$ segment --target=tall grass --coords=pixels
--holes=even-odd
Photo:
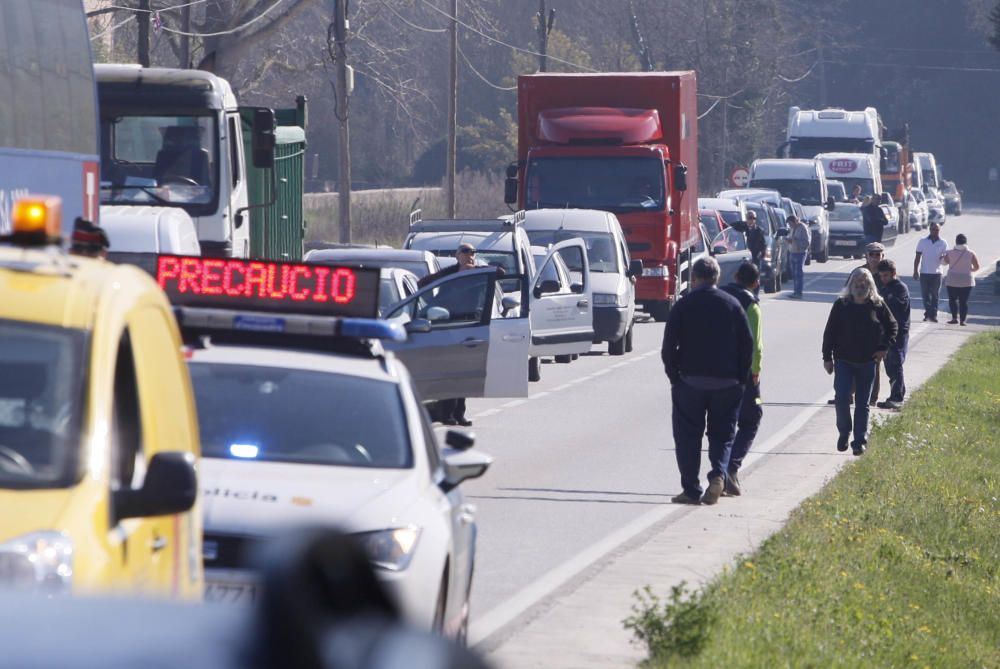
[[[901,414],[873,430],[868,453],[839,474],[822,492],[802,505],[784,529],[766,541],[758,551],[689,599],[687,619],[678,616],[676,602],[667,607],[641,597],[635,614],[626,624],[641,638],[677,639],[685,635],[650,634],[670,625],[690,626],[691,607],[721,612],[710,629],[698,629],[705,637],[697,655],[670,643],[648,644],[653,667],[1000,667],[1000,380],[1000,333],[984,333],[971,341],[911,399]],[[633,628],[644,624],[645,638]]]
[[[445,196],[442,188],[402,188],[351,192],[352,239],[354,243],[400,246],[406,236],[410,211],[415,208],[421,209],[423,218],[442,218],[446,216]],[[503,202],[503,178],[495,174],[464,171],[456,176],[456,209],[459,218],[494,218],[510,211]],[[307,247],[340,241],[338,223],[338,198],[336,192],[305,195],[306,241]]]

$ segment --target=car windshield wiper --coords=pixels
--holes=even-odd
[[[135,189],[139,190],[153,198],[157,202],[161,204],[171,204],[171,202],[161,197],[151,190],[151,187],[142,185],[130,184],[122,184],[118,185],[114,184],[109,187],[109,190],[114,190]]]

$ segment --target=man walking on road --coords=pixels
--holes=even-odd
[[[907,351],[910,322],[910,297],[908,289],[904,283],[897,278],[896,264],[891,259],[884,259],[879,263],[878,270],[881,277],[881,285],[880,294],[896,321],[898,330],[895,342],[889,346],[884,361],[885,370],[890,381],[890,392],[887,401],[877,403],[878,408],[898,410],[901,406],[905,395],[905,388],[903,368]]]
[[[747,243],[747,247],[750,252],[752,262],[760,269],[765,254],[767,249],[767,240],[762,230],[758,225],[756,213],[752,210],[747,212],[747,228],[746,233]]]
[[[876,242],[881,243],[885,228],[888,222],[885,212],[881,209],[879,195],[875,194],[866,199],[861,208],[863,219],[863,230],[866,242],[871,243]]]
[[[722,288],[739,302],[746,312],[753,340],[753,349],[749,379],[745,386],[737,423],[737,430],[732,446],[724,489],[724,495],[739,496],[743,492],[738,473],[758,431],[762,417],[762,410],[760,390],[760,378],[762,358],[762,343],[761,311],[757,294],[759,287],[759,271],[752,263],[744,263],[737,270],[734,282]]]
[[[794,215],[789,215],[785,221],[791,227],[787,240],[790,256],[790,263],[793,280],[793,293],[788,297],[800,300],[803,296],[804,280],[804,263],[810,247],[810,229]]]
[[[930,223],[929,228],[929,235],[919,240],[916,249],[913,270],[914,279],[919,280],[924,311],[924,321],[937,322],[938,304],[942,276],[941,263],[941,258],[948,250],[947,242],[939,237],[940,227],[937,223]]]
[[[746,313],[737,300],[717,287],[720,270],[715,258],[707,257],[696,260],[691,269],[691,291],[673,307],[666,325],[661,355],[671,385],[673,437],[683,492],[672,498],[673,503],[690,504],[715,504],[722,494],[743,393],[751,368],[753,339]],[[710,467],[708,477],[709,485],[703,496],[699,478],[702,437],[706,432],[706,417]]]

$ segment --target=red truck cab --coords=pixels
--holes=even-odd
[[[606,210],[615,213],[620,221],[632,256],[643,261],[643,276],[637,277],[636,301],[658,321],[665,320],[670,307],[685,287],[699,220],[697,201],[697,109],[695,72],[569,74],[551,73],[519,76],[518,83],[519,159],[509,167],[504,199],[525,209],[569,207]]]

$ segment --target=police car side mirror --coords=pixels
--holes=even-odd
[[[445,475],[440,487],[446,492],[452,490],[464,481],[480,477],[487,471],[493,460],[490,456],[472,449],[464,450],[445,449],[443,461]]]
[[[169,515],[186,512],[193,507],[197,494],[197,480],[194,457],[190,454],[182,452],[162,452],[156,454],[150,459],[142,487],[138,490],[122,489],[113,492],[113,511],[117,521],[133,518]]]
[[[432,331],[432,325],[430,321],[426,319],[417,319],[407,322],[404,326],[404,328],[407,333],[427,333]]]
[[[520,307],[521,303],[520,299],[515,296],[504,296],[501,301],[502,311],[502,315],[505,315],[509,312]]]

